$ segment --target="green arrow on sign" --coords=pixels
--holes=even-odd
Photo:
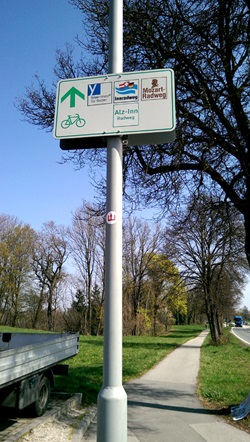
[[[76,95],[77,95],[84,100],[85,100],[85,95],[79,91],[79,90],[74,87],[70,88],[61,99],[61,103],[68,97],[70,97],[70,108],[75,107],[75,101]]]

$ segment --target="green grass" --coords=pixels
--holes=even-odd
[[[138,336],[132,336],[124,337],[123,342],[123,379],[125,382],[131,379],[139,376],[154,366],[168,354],[183,343],[199,334],[204,328],[200,326],[175,326],[168,335],[160,337]]]
[[[212,346],[208,335],[201,349],[201,354],[198,393],[205,405],[209,408],[220,410],[225,408],[230,414],[230,406],[238,404],[244,400],[250,389],[250,347],[244,344],[231,334],[229,327],[225,332],[225,345]],[[123,338],[123,382],[140,376],[155,365],[168,354],[183,343],[199,334],[204,328],[200,326],[174,326],[169,334],[160,337],[138,336],[129,336]],[[56,376],[56,390],[66,392],[83,392],[83,406],[95,403],[102,384],[103,360],[103,337],[80,336],[80,349],[77,356],[65,362],[69,365],[69,376]],[[250,416],[237,424],[246,431],[250,431]],[[4,327],[0,327],[0,331],[31,331]],[[227,418],[232,421],[231,415]]]
[[[22,329],[16,327],[4,326],[0,326],[0,333],[4,332],[21,333],[19,332],[26,333],[45,333],[44,331],[35,330],[31,329],[26,329],[22,328]],[[49,332],[45,332],[47,333]]]
[[[221,406],[229,406],[237,404],[243,400],[247,395],[250,389],[250,347],[244,344],[231,333],[229,328],[224,332],[228,342],[224,345],[214,346],[210,345],[208,336],[204,343],[201,352],[200,366],[199,383],[200,384],[199,391],[202,397],[207,400],[215,402]]]
[[[216,346],[210,345],[210,340],[209,335],[206,339],[201,350],[199,381],[198,393],[206,407],[214,409],[223,409],[230,414],[230,407],[239,404],[245,399],[249,392],[250,388],[250,347],[244,344],[231,333],[229,328],[224,329],[225,344]],[[239,421],[238,426],[250,432],[250,416],[246,419]],[[231,414],[228,420],[232,421]]]
[[[138,336],[128,337],[124,337],[123,342],[123,381],[126,382],[131,379],[138,377],[151,368],[161,360],[169,353],[186,341],[198,335],[204,328],[200,326],[176,326],[167,336],[159,337]],[[83,403],[87,405],[96,402],[98,392],[100,391],[102,384],[103,362],[103,337],[80,336],[80,350],[78,355],[69,361],[69,375],[66,379],[63,377],[58,377],[57,382],[57,389],[69,392],[83,392]]]
[[[200,326],[175,326],[169,334],[161,337],[135,336],[124,337],[123,342],[123,381],[126,382],[130,379],[138,377],[151,368],[161,360],[169,353],[186,341],[198,335],[205,328]],[[88,405],[96,402],[97,396],[102,386],[103,368],[103,337],[85,336],[80,336],[80,349],[78,355],[64,363],[69,364],[69,376],[56,376],[56,386],[57,390],[67,392],[83,392],[83,404]],[[0,331],[19,331],[26,332],[30,330],[13,329],[10,327],[0,327]]]

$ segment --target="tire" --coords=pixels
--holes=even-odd
[[[69,120],[67,119],[68,120],[64,120],[61,122],[61,126],[63,129],[67,129],[70,125],[71,124]]]
[[[36,417],[42,416],[46,410],[49,401],[51,388],[50,381],[47,376],[43,376],[40,381],[38,388],[38,399],[31,405],[33,413]]]
[[[80,118],[80,119],[76,121],[76,126],[79,127],[83,127],[86,123],[86,121],[82,118]]]

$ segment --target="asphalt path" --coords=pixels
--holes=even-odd
[[[197,337],[185,343],[170,354],[155,367],[140,378],[132,381],[124,386],[128,396],[128,442],[227,442],[250,442],[250,435],[224,422],[217,411],[204,410],[196,394],[200,355],[200,348],[208,332],[204,331]],[[94,421],[85,434],[81,441],[96,442],[96,421]],[[101,433],[99,441],[104,440]]]
[[[234,327],[232,328],[232,332],[234,335],[245,343],[249,345],[250,345],[250,326],[243,326],[242,328],[240,327]]]

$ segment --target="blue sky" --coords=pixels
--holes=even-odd
[[[66,42],[74,43],[74,37],[82,32],[81,17],[80,12],[71,6],[67,0],[0,0],[1,11],[0,18],[0,51],[1,67],[0,71],[1,85],[1,135],[0,212],[16,216],[24,223],[28,223],[38,231],[44,222],[51,220],[58,224],[70,225],[71,213],[82,204],[82,199],[89,201],[93,200],[93,190],[86,170],[75,171],[72,164],[58,165],[62,155],[58,141],[53,138],[52,134],[39,129],[31,124],[22,121],[22,116],[14,105],[16,97],[24,95],[26,86],[30,86],[37,72],[49,87],[53,78],[53,68],[55,64],[55,49],[63,49]]]
[[[26,87],[31,85],[33,76],[38,73],[49,87],[53,78],[53,68],[55,64],[55,49],[64,49],[65,42],[74,43],[74,39],[77,33],[82,35],[81,13],[70,5],[67,0],[0,0],[1,11],[0,18],[0,53],[1,67],[0,71],[1,89],[1,119],[0,194],[0,213],[16,216],[20,220],[31,225],[34,229],[39,230],[44,222],[52,220],[57,224],[70,225],[72,213],[80,206],[83,200],[94,201],[94,192],[87,169],[75,171],[72,164],[59,165],[62,155],[58,141],[53,138],[52,133],[45,132],[28,123],[23,122],[21,114],[14,106],[17,97],[24,95]],[[250,282],[246,287],[244,299],[242,303],[250,309]]]

